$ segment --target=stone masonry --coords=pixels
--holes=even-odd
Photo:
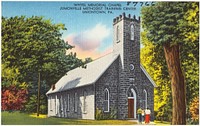
[[[112,109],[117,110],[118,108],[118,86],[119,82],[118,75],[119,77],[118,70],[119,58],[116,59],[106,71],[99,79],[96,83],[95,86],[95,108],[97,108],[101,110],[103,110],[104,93],[104,89],[107,88],[108,88],[110,95],[109,99],[110,101],[110,110]],[[106,114],[108,114],[111,112],[106,112]]]
[[[140,62],[140,18],[136,18],[135,16],[131,17],[131,14],[127,15],[123,14],[113,20],[113,51],[112,55],[119,55],[112,63],[98,78],[96,82],[81,87],[69,89],[61,92],[53,93],[48,95],[48,116],[53,116],[69,118],[90,119],[95,119],[96,109],[104,110],[104,90],[107,88],[109,91],[109,112],[104,112],[104,114],[110,114],[111,110],[115,110],[117,119],[126,119],[130,118],[130,102],[133,98],[133,114],[134,112],[133,118],[137,118],[136,113],[139,108],[145,109],[147,106],[151,111],[151,120],[154,120],[154,86],[155,86],[149,76],[141,65]],[[86,103],[86,112],[83,111],[84,91],[87,92]],[[71,109],[67,110],[67,95],[71,96],[70,97],[70,108]],[[75,110],[75,101],[78,105],[77,112]],[[75,99],[75,92],[77,95],[77,99]],[[133,94],[130,96],[130,92]]]

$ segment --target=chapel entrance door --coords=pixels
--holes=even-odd
[[[137,104],[136,93],[135,91],[132,87],[130,90],[129,88],[128,95],[128,118],[136,118],[136,102]]]
[[[128,118],[134,118],[134,99],[133,98],[129,98],[128,101]]]

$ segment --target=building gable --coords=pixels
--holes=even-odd
[[[154,87],[157,87],[155,83],[151,77],[150,76],[142,65],[140,65],[140,67],[142,71],[146,76],[151,83]]]

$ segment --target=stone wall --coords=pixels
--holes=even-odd
[[[151,120],[154,120],[154,87],[150,81],[146,76],[143,71],[141,74],[142,75],[141,78],[143,87],[143,91],[145,89],[147,92],[147,106],[151,111]],[[141,107],[143,108],[143,104]],[[143,94],[144,96],[144,93]]]
[[[96,83],[95,86],[95,108],[97,108],[103,111],[104,110],[103,106],[104,98],[104,91],[106,88],[108,89],[110,94],[109,99],[110,103],[110,110],[114,110],[117,111],[118,105],[118,82],[119,84],[118,75],[118,64],[119,58],[117,58],[110,66],[105,72],[99,79]],[[108,112],[104,112],[104,114],[108,114],[112,111]]]

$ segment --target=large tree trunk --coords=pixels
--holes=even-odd
[[[165,56],[168,68],[169,73],[171,78],[172,99],[173,105],[172,110],[173,108],[172,115],[172,124],[175,125],[182,125],[186,124],[186,90],[185,86],[184,77],[183,73],[181,69],[181,64],[179,56],[179,45],[177,44],[175,45],[165,44],[164,47]]]

